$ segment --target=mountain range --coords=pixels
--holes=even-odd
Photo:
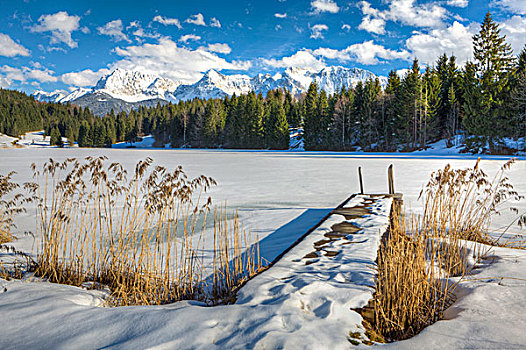
[[[89,108],[96,114],[103,115],[112,109],[116,112],[129,111],[140,106],[153,106],[159,103],[177,102],[197,98],[205,99],[244,94],[254,91],[265,95],[272,89],[283,88],[289,90],[294,96],[306,92],[311,82],[316,80],[320,88],[332,95],[343,87],[356,86],[357,83],[377,78],[372,72],[357,68],[347,68],[339,66],[330,66],[315,72],[300,68],[289,67],[281,73],[273,74],[258,74],[253,77],[239,74],[225,75],[211,69],[203,75],[201,79],[192,84],[184,84],[153,74],[117,69],[99,79],[93,88],[78,88],[69,93],[60,90],[52,92],[36,91],[33,95],[36,100],[43,102],[70,103]],[[387,77],[379,77],[381,85],[386,85]]]

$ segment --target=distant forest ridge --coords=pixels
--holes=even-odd
[[[517,57],[513,56],[511,48],[488,11],[477,34],[473,36],[474,60],[461,68],[457,66],[454,56],[440,55],[433,67],[428,67],[422,74],[417,58],[404,77],[400,78],[395,71],[390,71],[386,86],[383,90],[378,79],[360,82],[353,88],[344,88],[330,96],[313,81],[307,92],[295,98],[288,90],[270,90],[266,96],[253,92],[243,95],[212,99],[198,99],[140,108],[127,112],[109,113],[102,117],[95,116],[89,109],[69,104],[41,103],[21,92],[0,89],[0,132],[14,137],[29,131],[44,129],[52,144],[61,145],[63,136],[82,147],[106,147],[121,141],[133,142],[142,135],[153,134],[159,148],[169,143],[173,147],[272,149],[289,149],[289,128],[302,128],[305,150],[349,150],[388,151],[424,149],[429,143],[442,139],[452,140],[455,135],[465,134],[466,152],[509,153],[502,142],[503,138],[524,138],[526,133],[526,46]]]

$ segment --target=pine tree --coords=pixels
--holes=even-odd
[[[387,85],[384,93],[390,94],[394,94],[398,93],[400,87],[401,81],[400,83],[400,78],[396,72],[397,71],[392,70],[389,72]]]
[[[218,129],[220,128],[219,121],[219,117],[216,108],[214,100],[209,100],[206,106],[203,118],[202,138],[204,143],[204,147],[209,147],[216,146],[218,141]]]
[[[421,115],[421,123],[420,143],[422,147],[426,146],[428,141],[432,141],[436,140],[441,136],[441,132],[439,114],[440,107],[442,104],[441,95],[442,87],[442,83],[436,71],[428,68],[424,74],[423,91],[423,112]]]
[[[318,86],[316,81],[313,81],[309,86],[305,99],[304,104],[304,135],[305,149],[309,150],[316,149],[320,143],[319,135],[320,133],[318,119],[319,119],[318,114]]]
[[[266,146],[271,149],[288,149],[289,145],[289,139],[288,124],[284,108],[279,95],[277,96],[272,96],[269,100],[269,104],[267,120],[265,131],[266,141]]]
[[[500,34],[500,29],[488,11],[479,32],[473,36],[474,60],[473,66],[468,68],[474,72],[467,72],[468,66],[465,71],[469,75],[474,75],[479,93],[472,89],[464,92],[465,127],[470,134],[486,136],[481,143],[489,142],[490,150],[494,148],[495,137],[504,136],[500,131],[509,130],[508,120],[503,107],[508,86],[507,81],[513,61],[511,46],[505,42],[505,36]],[[477,115],[474,113],[482,113]]]
[[[526,44],[518,56],[517,64],[514,70],[512,78],[510,80],[510,94],[507,102],[507,106],[506,110],[511,114],[510,123],[512,127],[509,135],[517,138],[522,137],[526,139]]]
[[[396,109],[397,123],[396,133],[400,142],[404,143],[411,149],[415,149],[417,146],[419,134],[419,114],[421,111],[421,79],[420,70],[417,59],[414,59],[412,68],[404,78],[401,83],[400,90],[396,97]]]
[[[50,143],[51,145],[55,145],[61,147],[63,146],[61,135],[58,128],[56,127],[54,127],[51,132],[50,135]]]

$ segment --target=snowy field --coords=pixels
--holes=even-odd
[[[23,135],[19,137],[14,137],[3,134],[0,133],[0,148],[43,148],[58,147],[56,146],[50,146],[50,140],[51,140],[50,136],[45,136],[43,130],[38,131],[34,131],[28,132]],[[68,140],[62,136],[62,142],[67,145]]]
[[[245,227],[259,234],[263,256],[270,260],[311,227],[352,193],[358,192],[357,167],[363,168],[365,193],[387,193],[387,166],[394,165],[396,191],[403,193],[406,207],[418,213],[420,205],[416,198],[432,172],[450,163],[454,168],[474,166],[476,156],[443,155],[428,153],[420,155],[410,154],[321,153],[303,152],[124,149],[4,149],[0,150],[0,173],[17,172],[16,181],[31,181],[29,166],[35,161],[39,166],[50,157],[60,161],[66,158],[105,155],[112,161],[118,161],[131,171],[138,160],[151,156],[155,163],[171,169],[180,164],[190,176],[205,175],[214,177],[219,184],[210,192],[216,204],[226,201],[229,208],[238,210]],[[335,319],[349,310],[340,310],[337,305],[317,305],[299,319],[284,308],[279,318],[274,307],[259,308],[260,303],[280,303],[281,289],[269,287],[261,292],[267,296],[260,302],[239,300],[244,306],[223,306],[211,309],[194,302],[183,302],[157,307],[127,307],[112,309],[96,307],[102,302],[96,292],[43,283],[9,282],[0,279],[0,289],[7,289],[7,293],[0,293],[0,313],[9,320],[9,327],[0,327],[0,348],[16,348],[29,344],[34,348],[89,348],[107,346],[115,348],[245,348],[247,344],[257,348],[351,348],[344,335],[356,325],[341,324],[341,333],[324,328],[311,330],[312,334],[328,332],[316,346],[300,336],[314,313],[318,318]],[[526,329],[526,253],[496,248],[494,263],[481,271],[476,280],[461,286],[462,297],[446,315],[448,319],[430,327],[413,339],[388,346],[412,348],[441,348],[444,343],[449,348],[481,347],[500,348],[525,348],[526,344],[525,333],[516,329]],[[14,245],[26,251],[31,250],[32,238],[21,233],[34,228],[34,212],[30,209],[18,223],[17,233],[20,238]],[[526,194],[526,162],[522,160],[513,165],[508,174],[519,193]],[[509,157],[484,157],[480,166],[490,174],[494,173]],[[492,223],[495,229],[507,226],[514,216],[506,211]],[[297,292],[297,298],[286,295],[288,302],[300,303],[302,293],[311,293],[308,288],[302,289],[290,282]],[[521,213],[526,212],[526,201],[515,204]],[[516,279],[500,279],[496,276],[514,277]]]

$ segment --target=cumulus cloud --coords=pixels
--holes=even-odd
[[[282,19],[285,18],[287,18],[287,13],[276,13],[275,12],[274,17]]]
[[[181,29],[182,27],[180,23],[179,19],[175,18],[169,18],[158,15],[153,18],[154,23],[155,21],[164,25],[173,25]]]
[[[319,48],[314,50],[308,49],[303,49],[298,51],[292,55],[284,57],[280,59],[265,59],[261,60],[262,64],[268,66],[275,68],[296,67],[307,69],[313,71],[318,71],[327,65],[326,60],[335,60],[341,62],[347,62],[352,61],[368,65],[375,65],[382,62],[395,59],[410,60],[410,53],[406,50],[394,50],[388,49],[380,45],[376,44],[371,40],[356,44],[351,45],[341,50],[329,48]]]
[[[50,44],[58,44],[63,43],[72,48],[78,47],[77,42],[73,40],[71,34],[75,31],[79,29],[79,25],[80,17],[75,15],[71,16],[66,11],[61,11],[54,14],[45,15],[41,15],[38,20],[38,24],[32,27],[30,31],[37,32],[51,32]]]
[[[311,35],[310,38],[315,39],[324,38],[323,35],[323,31],[327,31],[328,30],[328,26],[324,24],[317,24],[311,27],[310,26],[311,31]]]
[[[225,43],[217,43],[213,44],[210,44],[206,47],[200,47],[200,49],[212,52],[215,52],[224,54],[228,54],[232,51],[229,45]]]
[[[388,18],[401,23],[417,27],[422,27],[431,28],[443,26],[443,20],[446,16],[447,12],[444,8],[432,3],[427,4],[415,5],[413,0],[395,0],[390,3],[389,9]]]
[[[146,32],[143,28],[139,26],[134,32],[133,30],[133,35],[139,38],[159,38],[161,35],[157,33],[153,32]]]
[[[370,16],[364,16],[358,28],[370,32],[377,34],[384,34],[385,32],[385,25],[386,23],[384,19],[378,18],[373,18]]]
[[[516,15],[508,19],[504,22],[500,23],[501,33],[502,34],[506,35],[506,41],[511,45],[513,50],[517,54],[525,47],[526,41],[526,17]]]
[[[514,14],[518,14],[525,15],[526,13],[526,2],[522,0],[495,0],[490,3],[493,7],[498,7],[507,11]]]
[[[472,36],[478,31],[478,27],[475,23],[466,26],[456,21],[451,25],[444,29],[436,29],[432,30],[428,33],[423,33],[415,32],[411,37],[406,40],[406,45],[414,57],[417,57],[420,61],[429,65],[433,64],[439,55],[446,53],[449,55],[454,54],[459,64],[464,64],[467,60],[472,59]]]
[[[186,34],[188,35],[184,35],[179,38],[179,41],[185,43],[189,41],[197,41],[201,39],[201,37],[197,35],[191,34]]]
[[[4,65],[0,67],[0,73],[2,77],[8,81],[12,82],[13,81],[25,82],[25,78],[22,69],[5,65]]]
[[[219,20],[216,18],[211,18],[210,22],[210,26],[212,27],[221,28],[221,24]]]
[[[318,14],[324,12],[334,13],[338,13],[340,8],[339,7],[335,1],[331,0],[314,0],[312,1],[311,2],[311,7],[313,11],[313,13]]]
[[[6,65],[0,67],[0,79],[4,81],[4,83],[9,83],[10,86],[13,81],[17,81],[21,83],[31,82],[36,84],[41,83],[57,82],[58,78],[55,76],[53,71],[45,68],[37,68],[24,66],[22,67],[13,67]]]
[[[94,86],[101,76],[109,73],[111,70],[104,68],[97,71],[94,71],[90,69],[86,69],[81,71],[76,72],[72,72],[66,73],[61,75],[60,80],[64,83],[71,86],[78,87],[89,87]]]
[[[396,59],[408,60],[410,56],[408,51],[403,49],[399,51],[388,49],[381,45],[375,44],[372,40],[361,43],[353,44],[342,50],[338,50],[326,48],[320,48],[313,51],[313,55],[324,57],[330,59],[335,59],[343,62],[348,61],[353,61],[368,65],[375,65],[381,63],[381,59],[386,61]]]
[[[0,74],[0,88],[2,88],[6,89],[11,87],[12,81],[8,79],[3,77]]]
[[[34,80],[42,83],[53,82],[57,82],[58,78],[57,77],[52,75],[54,72],[47,70],[30,69],[25,72],[26,79],[30,80]]]
[[[187,23],[193,24],[195,25],[206,26],[206,24],[204,20],[204,16],[200,13],[194,15],[192,15],[184,21]]]
[[[286,56],[279,59],[262,59],[262,63],[267,66],[275,68],[282,68],[295,67],[302,68],[315,71],[319,71],[327,65],[322,60],[315,57],[310,50],[303,49],[290,56]]]
[[[468,6],[469,1],[467,0],[447,0],[447,5],[451,6],[456,7],[464,8]]]
[[[192,83],[198,80],[202,75],[202,73],[212,69],[219,70],[247,70],[251,66],[250,62],[244,61],[228,61],[211,52],[202,49],[192,50],[179,46],[169,38],[163,37],[156,43],[146,43],[142,45],[123,47],[125,48],[117,47],[114,52],[123,58],[111,66],[112,69],[119,68],[134,70],[139,70],[148,73],[156,74],[187,83]]]
[[[118,41],[124,41],[131,42],[127,35],[123,33],[123,25],[122,20],[118,19],[114,20],[107,23],[103,26],[97,28],[98,32],[103,35],[107,35],[113,38],[113,40]]]
[[[13,57],[18,55],[23,56],[29,56],[29,50],[23,46],[15,42],[10,36],[6,34],[0,33],[0,56]]]
[[[425,28],[435,28],[444,27],[444,20],[447,15],[446,9],[436,4],[431,3],[421,4],[415,4],[415,0],[394,0],[389,3],[388,9],[382,11],[372,7],[370,3],[366,1],[362,1],[359,5],[364,16],[359,28],[368,31],[379,34],[385,33],[385,24],[388,20],[397,22],[406,25]],[[458,2],[467,0],[449,0]]]

